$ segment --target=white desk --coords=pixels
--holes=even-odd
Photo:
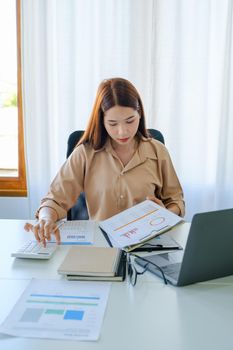
[[[165,350],[200,350],[204,349],[219,350],[233,350],[232,328],[233,320],[233,276],[209,282],[183,287],[175,287],[163,284],[162,280],[147,272],[144,276],[139,276],[137,284],[134,288],[126,281],[122,283],[114,282],[112,286],[100,338],[97,342],[79,342],[18,338],[0,336],[0,349],[9,350],[42,350],[80,349],[117,350],[121,349],[148,350],[154,349]],[[61,246],[50,261],[26,261],[10,258],[13,243],[16,247],[28,237],[28,233],[23,231],[24,221],[16,220],[0,220],[0,231],[2,236],[0,248],[1,263],[0,268],[0,322],[3,321],[32,277],[39,278],[60,278],[56,271],[68,248],[67,246]],[[181,243],[185,243],[185,238],[189,225],[185,223],[174,231],[174,237]],[[99,244],[104,244],[105,240],[101,236],[95,240]]]

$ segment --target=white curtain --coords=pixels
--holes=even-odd
[[[42,196],[46,193],[50,182],[65,159],[67,137],[73,130],[84,129],[91,110],[98,84],[103,79],[115,76],[125,77],[133,82],[141,94],[143,99],[147,118],[147,127],[161,129],[184,190],[187,210],[186,219],[190,220],[195,212],[211,210],[233,206],[233,188],[231,181],[233,174],[233,165],[231,159],[231,152],[233,146],[232,89],[232,0],[226,0],[78,0],[22,0],[22,47],[24,90],[24,107],[27,168],[31,217],[33,216]]]

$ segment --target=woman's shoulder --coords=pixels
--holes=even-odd
[[[85,162],[93,158],[95,151],[91,145],[87,143],[84,144],[76,145],[72,152],[69,158],[70,158],[70,160],[75,162],[78,161],[85,161]]]
[[[146,150],[150,150],[155,152],[156,154],[159,153],[164,153],[164,154],[168,153],[166,146],[161,142],[151,137],[148,138],[142,137],[141,142],[142,147]]]
[[[143,137],[140,142],[139,151],[141,157],[144,157],[152,159],[156,159],[160,161],[170,161],[171,158],[169,152],[166,147],[163,143],[155,139],[151,138],[145,138]]]
[[[80,154],[87,154],[94,153],[95,151],[92,146],[88,143],[83,143],[79,145],[76,145],[73,151],[73,153]]]

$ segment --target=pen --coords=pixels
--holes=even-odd
[[[53,233],[55,233],[65,222],[66,221],[62,221],[58,222],[56,227],[54,228]],[[40,242],[42,242],[43,246],[46,247],[46,241],[48,238],[48,237],[44,235],[40,238]],[[49,239],[50,242],[53,243],[54,243],[54,240]]]
[[[151,236],[151,233],[149,233],[149,234],[139,239],[139,241],[141,241],[145,239],[146,238]]]
[[[62,221],[58,222],[58,223],[55,229],[54,228],[54,232],[62,226],[65,222],[66,221]]]

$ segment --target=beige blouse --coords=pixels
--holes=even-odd
[[[164,205],[167,206],[172,203],[178,206],[180,210],[180,215],[184,217],[184,207],[183,192],[170,158],[169,154],[165,146],[157,140],[142,138],[134,155],[127,165],[124,166],[113,149],[109,139],[101,150],[96,151],[88,144],[77,146],[63,165],[51,184],[48,194],[41,200],[41,205],[36,214],[37,218],[41,207],[52,207],[57,213],[59,219],[66,217],[68,211],[75,203],[81,192],[85,192],[88,210],[90,219],[97,220],[103,220],[112,216],[146,199],[147,196],[155,196],[163,201]]]

